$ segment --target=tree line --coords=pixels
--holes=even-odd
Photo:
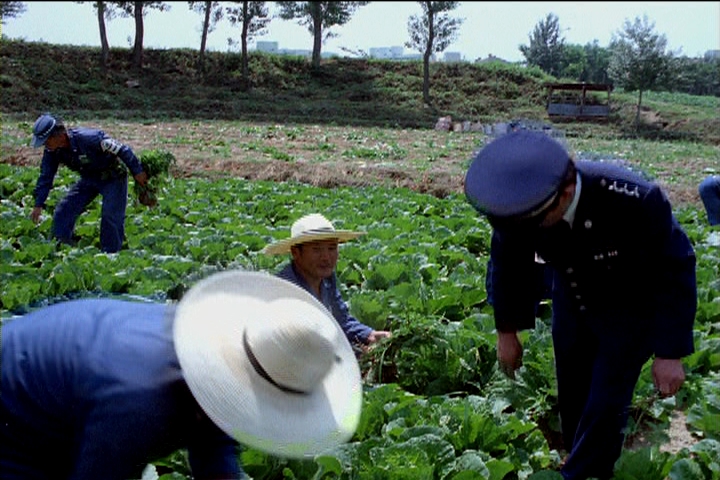
[[[558,16],[551,13],[537,24],[529,36],[529,45],[523,45],[519,47],[528,64],[537,66],[547,73],[559,78],[580,82],[610,84],[632,91],[645,88],[698,95],[720,96],[720,55],[698,58],[691,58],[668,50],[666,36],[654,31],[654,24],[645,16],[625,21],[623,26],[614,33],[607,48],[600,47],[597,40],[585,45],[567,44],[561,34],[562,30]],[[646,64],[632,72],[635,64]]]
[[[655,32],[654,25],[646,16],[625,21],[624,25],[614,33],[607,48],[599,46],[597,40],[584,46],[565,43],[558,15],[551,13],[535,25],[528,37],[528,44],[518,46],[527,66],[536,66],[549,75],[564,81],[610,84],[630,92],[638,92],[637,112],[639,117],[643,91],[661,90],[699,95],[720,96],[720,58],[689,58],[668,50],[666,36]],[[271,19],[266,2],[254,1],[228,2],[206,1],[187,1],[188,8],[202,17],[202,32],[198,58],[198,69],[203,72],[207,38],[221,20],[226,19],[234,26],[240,29],[241,71],[244,88],[251,88],[248,61],[248,42],[264,34]],[[430,91],[430,66],[432,57],[446,50],[457,38],[458,31],[465,19],[449,15],[461,2],[418,1],[422,14],[409,16],[407,26],[409,39],[404,46],[423,53],[423,97],[426,104],[433,106]],[[358,9],[370,3],[366,1],[345,2],[341,1],[309,2],[275,1],[279,10],[278,17],[285,20],[294,20],[307,29],[313,40],[311,67],[320,68],[322,47],[325,40],[336,35],[332,28],[345,25]],[[172,5],[161,1],[103,1],[77,3],[91,3],[96,13],[101,44],[101,65],[106,68],[110,52],[105,23],[119,16],[135,18],[135,38],[131,54],[133,66],[140,70],[143,64],[144,15],[150,10],[167,11]],[[26,9],[24,2],[2,1],[0,5],[2,21],[22,15]],[[367,52],[351,52],[367,58]]]

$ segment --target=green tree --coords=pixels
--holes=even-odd
[[[460,2],[439,2],[425,1],[419,2],[423,11],[422,16],[412,15],[408,20],[408,30],[410,39],[404,46],[423,52],[423,99],[426,105],[431,105],[429,73],[430,60],[433,54],[442,52],[456,40],[458,31],[464,20],[464,18],[452,17],[445,13],[456,9]]]
[[[581,81],[592,83],[598,83],[605,84],[610,83],[608,76],[608,67],[611,54],[608,48],[600,47],[596,39],[591,43],[586,44],[583,48],[585,52],[586,60],[586,69],[580,78]]]
[[[4,24],[7,18],[16,18],[22,14],[26,12],[26,7],[23,2],[11,1],[0,1],[0,23]]]
[[[561,59],[561,69],[557,77],[571,79],[577,81],[586,81],[582,79],[588,68],[588,61],[586,51],[581,45],[569,44],[563,50],[563,56]]]
[[[659,88],[672,77],[673,65],[673,54],[666,51],[667,40],[665,36],[654,32],[655,23],[649,21],[646,15],[642,18],[636,17],[632,23],[626,19],[624,23],[624,27],[613,34],[609,47],[611,55],[608,71],[609,76],[616,84],[628,92],[638,91],[638,99],[635,120],[636,129],[639,125],[643,92]]]
[[[256,36],[260,36],[265,33],[265,29],[270,20],[265,2],[255,1],[233,2],[241,5],[238,7],[227,7],[226,12],[232,25],[241,25],[241,71],[243,87],[244,90],[249,90],[251,86],[249,76],[248,57],[247,42]]]
[[[676,65],[674,70],[677,74],[672,76],[672,81],[668,88],[672,91],[677,91],[694,95],[720,96],[720,58],[692,58],[684,56],[673,59]]]
[[[308,2],[280,1],[276,4],[280,7],[279,17],[285,20],[298,19],[299,24],[307,27],[313,37],[312,68],[320,67],[322,42],[327,39],[334,37],[335,33],[329,30],[334,26],[341,26],[347,23],[358,8],[371,2],[365,1],[346,2],[342,1]]]
[[[132,62],[134,67],[139,71],[142,69],[143,61],[144,19],[145,13],[151,9],[156,9],[162,12],[170,10],[170,5],[161,1],[118,1],[114,2],[107,2],[116,4],[122,12],[122,16],[133,17],[135,22],[135,35],[134,44],[132,52]]]
[[[218,1],[188,1],[189,8],[193,11],[202,15],[203,17],[201,40],[198,61],[198,69],[203,73],[205,69],[205,54],[208,34],[214,30],[217,24],[223,17],[223,9]]]
[[[109,21],[115,18],[117,14],[116,6],[112,2],[98,1],[91,2],[97,16],[101,48],[101,57],[100,61],[102,68],[107,68],[107,64],[109,59],[110,48],[107,36],[106,20]],[[88,3],[83,1],[77,1],[76,3],[81,4]]]
[[[520,45],[519,49],[524,56],[528,64],[532,66],[537,66],[545,72],[549,74],[557,77],[561,75],[565,47],[564,38],[561,38],[561,30],[558,17],[554,14],[550,13],[534,27],[532,34],[528,36],[529,38],[529,45]]]

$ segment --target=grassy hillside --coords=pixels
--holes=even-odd
[[[549,121],[545,112],[546,83],[556,80],[537,69],[502,64],[436,63],[431,66],[432,108],[422,103],[422,63],[359,59],[327,59],[318,71],[312,71],[307,58],[278,56],[252,52],[250,58],[252,90],[242,91],[239,53],[208,52],[204,76],[196,67],[197,51],[188,49],[172,50],[145,50],[143,71],[137,72],[131,68],[129,48],[112,48],[108,70],[99,67],[100,48],[65,46],[3,39],[0,45],[0,109],[5,116],[34,118],[42,110],[75,117],[160,120],[167,119],[213,119],[410,128],[432,128],[439,116],[451,115],[457,121],[466,120],[485,123],[521,118]],[[642,135],[660,138],[679,138],[720,145],[720,122],[718,114],[719,98],[645,94]],[[579,135],[623,136],[636,134],[632,125],[637,94],[614,92],[612,96],[613,115],[607,124],[569,124],[562,127]]]

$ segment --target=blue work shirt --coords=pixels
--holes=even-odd
[[[124,163],[133,176],[143,172],[143,166],[131,148],[111,138],[103,130],[82,128],[67,129],[70,144],[70,148],[62,148],[50,151],[45,147],[41,163],[41,172],[34,190],[35,206],[43,208],[53,184],[59,165],[63,164],[84,177],[95,177],[100,178],[104,175],[113,175],[113,169],[119,166],[118,159]]]
[[[331,276],[322,280],[320,288],[320,298],[317,299],[329,310],[344,332],[347,338],[351,344],[367,344],[368,338],[374,329],[362,323],[350,314],[347,303],[343,300],[337,285],[337,277],[335,272]],[[315,296],[310,286],[300,274],[296,270],[293,262],[290,263],[277,273],[277,276],[293,283],[301,287]]]
[[[175,306],[110,299],[84,299],[55,304],[6,321],[2,324],[0,411],[0,479],[28,478],[125,480],[140,477],[145,466],[180,449],[187,449],[194,478],[239,478],[238,444],[223,432],[203,413],[186,384],[174,348],[172,329]]]

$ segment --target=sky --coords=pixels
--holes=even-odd
[[[534,27],[551,13],[556,15],[566,43],[584,45],[597,41],[600,47],[608,47],[613,35],[622,30],[625,22],[646,16],[655,25],[654,32],[666,36],[668,49],[681,56],[702,57],[707,50],[720,50],[720,1],[710,2],[592,2],[573,1],[569,2],[463,2],[449,15],[464,19],[456,40],[445,52],[459,52],[464,60],[472,61],[492,55],[510,61],[523,61],[524,57],[519,50],[519,45],[528,45]],[[24,2],[27,10],[18,17],[5,19],[1,32],[4,37],[57,44],[100,46],[97,18],[91,2]],[[338,35],[323,44],[323,52],[352,56],[348,51],[369,53],[371,48],[402,46],[406,54],[418,53],[404,46],[409,37],[407,27],[408,17],[423,13],[418,2],[382,2],[376,1],[359,8],[348,23],[330,30]],[[151,10],[146,14],[144,25],[144,47],[161,49],[178,48],[200,49],[202,16],[188,9],[188,2],[168,2],[172,7],[166,12]],[[273,18],[265,34],[252,40],[248,48],[255,49],[255,41],[277,42],[280,49],[312,49],[312,37],[307,28],[295,22]],[[108,39],[111,47],[132,48],[135,28],[133,19],[119,17],[106,22]],[[223,20],[208,37],[208,51],[239,51],[238,44],[229,47],[228,38],[239,41],[240,29]],[[274,2],[267,2],[271,15],[278,13]]]

